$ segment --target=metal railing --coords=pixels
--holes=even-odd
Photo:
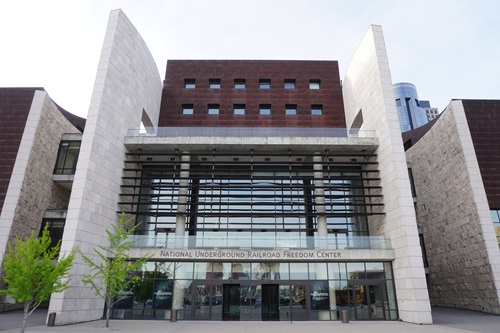
[[[157,235],[135,235],[129,236],[129,240],[134,241],[136,248],[195,249],[263,249],[270,250],[293,249],[327,249],[336,250],[359,249],[376,249],[387,250],[392,249],[390,240],[380,236],[350,236],[343,234],[332,234],[326,237],[312,236],[297,237],[275,236],[262,236],[258,235],[237,237],[233,236],[211,236],[207,237],[199,236],[177,236],[166,233]]]
[[[181,127],[159,127],[157,128],[149,127],[147,128],[136,128],[128,130],[127,137],[176,137],[180,136],[195,137],[199,136],[206,137],[345,137],[352,138],[361,137],[372,138],[376,137],[374,130],[337,128],[296,128],[274,127]]]

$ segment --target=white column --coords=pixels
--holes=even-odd
[[[315,191],[315,198],[316,206],[318,235],[321,241],[323,238],[325,241],[328,233],[327,230],[326,211],[325,206],[324,187],[323,172],[322,158],[321,153],[316,152],[313,158],[314,181]]]
[[[189,152],[182,152],[180,169],[181,168],[180,174],[178,200],[177,208],[176,225],[175,235],[176,237],[176,248],[182,248],[184,243],[184,239],[186,222],[186,216],[188,197],[189,175],[190,161],[190,157]]]

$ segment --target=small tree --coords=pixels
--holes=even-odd
[[[42,302],[48,300],[52,293],[63,291],[68,288],[69,277],[68,273],[73,263],[75,252],[73,251],[65,257],[58,260],[60,248],[60,241],[55,247],[50,247],[51,243],[51,239],[47,225],[42,233],[41,237],[36,237],[33,230],[30,236],[24,240],[17,236],[14,248],[9,244],[8,251],[3,260],[4,264],[4,280],[6,284],[6,290],[0,290],[0,295],[9,295],[18,302],[24,304],[24,315],[20,332],[24,333],[27,319]]]
[[[149,256],[131,260],[129,252],[135,243],[127,238],[134,232],[138,225],[127,230],[127,226],[133,218],[125,220],[125,213],[121,213],[118,223],[118,225],[113,225],[111,231],[107,229],[106,232],[111,247],[98,246],[93,250],[99,259],[97,261],[79,251],[82,256],[84,261],[91,269],[91,274],[84,274],[82,279],[83,283],[90,285],[96,296],[103,298],[106,302],[107,306],[106,317],[106,327],[109,327],[109,321],[113,305],[128,296],[126,292],[132,288],[141,278],[133,273],[142,269],[142,267],[148,260]]]

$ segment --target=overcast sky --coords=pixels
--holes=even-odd
[[[451,99],[500,99],[500,0],[216,0],[9,0],[0,0],[0,87],[44,87],[54,101],[70,112],[86,117],[109,13],[112,9],[121,8],[140,33],[151,51],[163,80],[167,59],[261,59],[338,60],[342,79],[357,46],[372,23],[383,27],[393,82],[410,82],[416,85],[420,100],[430,100],[431,105],[442,111]]]

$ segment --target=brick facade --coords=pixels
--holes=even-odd
[[[6,193],[10,180],[13,168],[21,141],[33,98],[35,90],[43,90],[43,88],[4,88],[0,90],[0,184],[0,215],[4,202]]]
[[[321,127],[346,128],[345,121],[341,86],[337,61],[292,61],[208,60],[193,61],[173,60],[168,61],[163,92],[159,127],[177,126],[212,127]],[[207,104],[219,104],[221,112],[217,115],[207,114]],[[246,110],[245,115],[234,115],[233,104],[245,104]],[[285,104],[297,104],[297,115],[285,115]],[[259,114],[259,104],[271,104],[271,115]],[[323,105],[323,115],[311,115],[311,104]],[[182,114],[182,104],[194,104],[194,111],[192,115]],[[259,89],[259,79],[271,79],[271,89]],[[193,90],[184,88],[184,79],[195,79],[196,86]],[[209,79],[220,79],[220,89],[209,89]],[[235,79],[245,79],[245,89],[234,89]],[[284,82],[291,79],[295,81],[296,89],[284,89]],[[309,80],[320,80],[320,89],[309,89]]]
[[[500,155],[498,152],[498,144],[500,141],[500,100],[462,100],[468,123],[481,174],[486,192],[490,209],[500,209],[500,178],[497,171],[500,170]]]

